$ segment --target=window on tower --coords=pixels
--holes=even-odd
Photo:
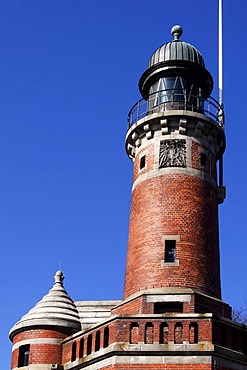
[[[144,168],[146,164],[146,156],[145,155],[141,157],[140,160],[140,170]]]
[[[165,240],[165,262],[175,262],[176,256],[176,241],[174,240]]]
[[[28,343],[27,345],[23,345],[19,347],[18,365],[18,367],[21,367],[28,366],[29,362],[30,346]]]
[[[207,162],[207,157],[205,153],[201,153],[200,156],[200,162],[201,166],[206,166]]]

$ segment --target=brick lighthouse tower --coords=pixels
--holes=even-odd
[[[153,357],[141,358],[135,357],[137,367],[144,362],[141,368],[170,369],[242,369],[247,369],[247,341],[246,328],[231,321],[231,307],[221,300],[219,249],[218,206],[225,199],[225,189],[223,185],[222,160],[225,148],[224,117],[222,106],[210,96],[213,88],[213,78],[206,68],[202,55],[194,46],[180,40],[183,32],[181,26],[174,26],[171,31],[174,40],[159,47],[151,56],[148,67],[139,80],[139,89],[143,98],[135,104],[129,112],[128,121],[129,125],[126,137],[126,150],[134,165],[128,248],[125,279],[124,301],[112,312],[133,315],[138,320],[130,326],[130,341],[144,344],[141,351],[143,356],[153,347]]]
[[[134,163],[134,170],[124,297],[123,301],[73,301],[63,287],[63,275],[61,271],[56,272],[54,288],[11,329],[10,336],[13,343],[12,369],[21,368],[28,370],[49,370],[53,369],[76,370],[82,369],[129,370],[159,369],[168,370],[247,370],[247,327],[231,320],[231,307],[221,300],[219,253],[218,216],[218,205],[224,201],[225,190],[222,184],[222,158],[225,148],[224,115],[222,108],[210,95],[213,88],[213,80],[205,65],[203,58],[195,47],[181,40],[182,28],[176,25],[172,30],[173,40],[161,46],[152,55],[147,69],[140,78],[139,88],[143,98],[133,106],[128,116],[129,124],[126,140],[126,152]]]
[[[171,30],[175,40],[158,48],[151,57],[148,68],[140,78],[139,86],[143,99],[132,108],[129,117],[129,129],[126,140],[127,153],[134,161],[134,176],[130,222],[129,243],[125,287],[125,298],[138,291],[150,288],[169,287],[192,288],[216,298],[221,298],[219,259],[218,224],[218,203],[222,201],[222,189],[217,186],[216,162],[223,154],[225,147],[225,135],[223,129],[223,120],[219,126],[218,114],[221,110],[216,101],[209,97],[213,87],[213,80],[210,74],[205,68],[204,61],[200,53],[190,44],[180,41],[182,30],[178,25]]]

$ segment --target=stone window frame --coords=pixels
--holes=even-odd
[[[210,166],[211,160],[209,151],[208,150],[203,148],[199,148],[200,160],[199,164],[200,168],[205,170],[207,167],[209,170]],[[204,164],[201,163],[201,155],[205,155],[206,159],[206,163]]]
[[[164,255],[165,253],[165,244],[166,240],[172,240],[176,242],[177,245],[177,242],[180,242],[180,235],[165,235],[163,236],[162,237],[162,241],[164,248]],[[175,258],[174,262],[165,262],[165,257],[162,261],[161,259],[161,266],[179,266],[179,260],[178,260],[176,255],[175,254]]]
[[[144,150],[140,153],[139,158],[138,169],[138,173],[140,173],[146,170],[147,168],[147,160],[148,150],[146,150],[148,149]],[[144,167],[141,168],[140,166],[141,164],[141,160],[144,156],[145,158],[145,163]]]

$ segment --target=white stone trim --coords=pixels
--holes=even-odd
[[[127,153],[132,160],[133,160],[137,151],[147,140],[152,141],[152,137],[157,137],[158,133],[164,137],[169,136],[172,134],[185,135],[189,137],[197,138],[201,143],[206,142],[209,149],[215,156],[219,151],[224,152],[225,138],[223,129],[213,120],[203,114],[190,111],[176,110],[171,111],[167,111],[150,114],[141,119],[130,127],[126,135],[126,145]]]
[[[162,242],[165,242],[167,240],[174,240],[178,242],[180,242],[180,235],[163,235],[162,238]]]
[[[34,339],[28,339],[20,341],[16,343],[12,346],[12,351],[19,348],[20,346],[30,344],[30,345],[37,344],[61,344],[62,340],[63,339],[55,338],[36,338]]]
[[[162,365],[171,364],[211,364],[212,360],[212,356],[210,354],[207,356],[203,355],[203,356],[198,355],[194,356],[160,356],[162,355],[157,356],[153,356],[143,355],[141,353],[137,356],[123,356],[119,355],[110,357],[106,359],[98,361],[97,363],[87,366],[87,370],[99,370],[105,367],[118,364],[134,365],[149,364],[164,364]],[[74,365],[68,364],[63,367],[66,370],[73,368]]]
[[[179,260],[176,259],[174,262],[166,262],[163,260],[161,260],[161,266],[164,267],[170,267],[179,266]]]
[[[158,170],[153,170],[146,172],[142,175],[139,176],[133,184],[132,189],[132,191],[141,183],[147,180],[151,179],[155,177],[173,174],[187,175],[196,177],[208,182],[213,186],[216,187],[216,183],[208,174],[201,171],[202,170],[191,169],[193,168],[172,167],[168,167],[170,168],[162,168]]]
[[[180,294],[182,295],[155,295],[147,296],[146,301],[147,299],[147,303],[164,302],[191,302],[191,295],[184,295]]]

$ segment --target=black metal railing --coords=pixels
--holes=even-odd
[[[178,110],[186,110],[201,113],[211,118],[219,124],[224,129],[224,114],[223,107],[212,97],[205,99],[199,95],[193,95],[185,91],[178,90],[172,89],[166,89],[153,93],[146,97],[138,101],[131,109],[128,115],[128,129],[139,120],[151,114],[165,111]]]

